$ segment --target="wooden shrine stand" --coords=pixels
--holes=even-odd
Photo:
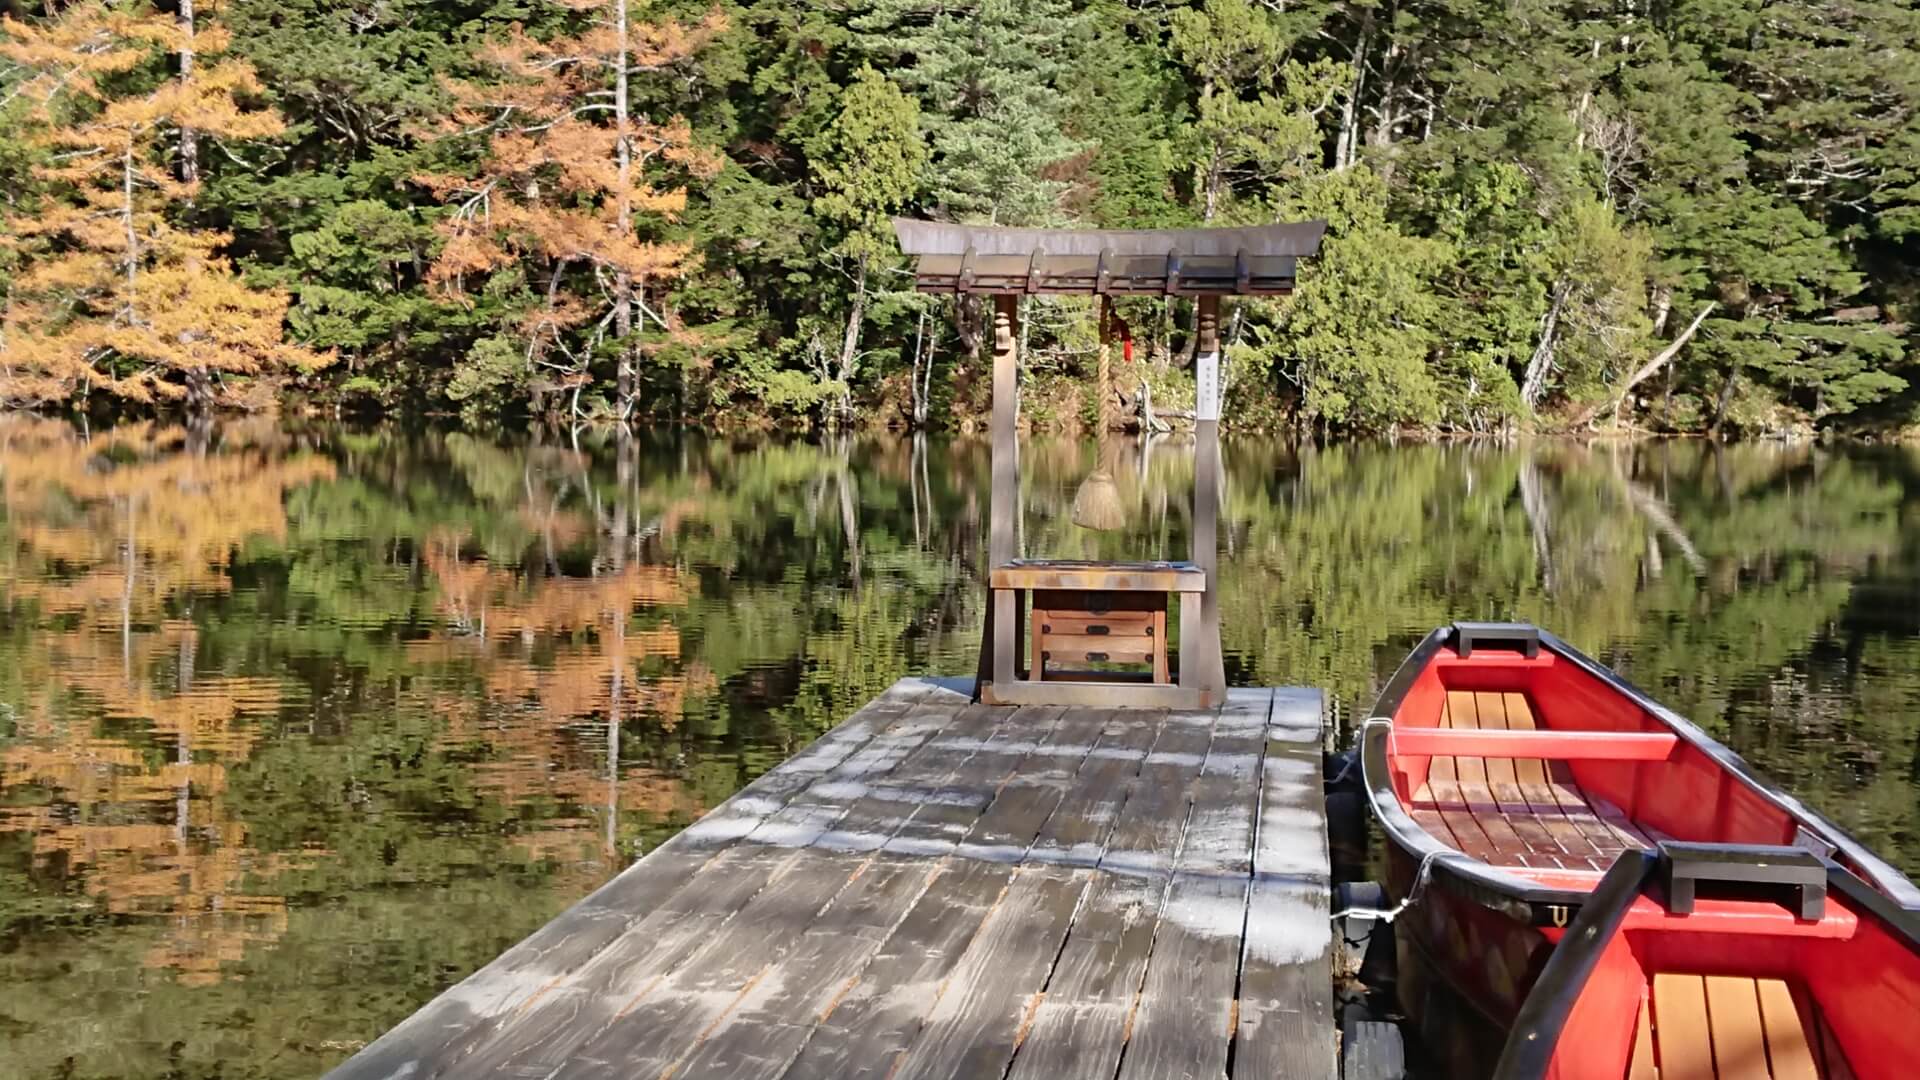
[[[902,250],[915,258],[916,289],[925,293],[985,294],[993,297],[992,468],[989,550],[989,616],[983,639],[978,695],[987,704],[1202,709],[1223,705],[1227,688],[1220,641],[1217,538],[1219,509],[1219,297],[1274,296],[1293,291],[1297,259],[1318,252],[1324,221],[1238,229],[1134,230],[1057,230],[962,226],[894,219]],[[1017,549],[1019,297],[1061,293],[1108,296],[1190,296],[1197,302],[1195,478],[1190,560],[1183,562],[1087,562],[1019,558]],[[1128,663],[1147,667],[1140,675],[1069,665]],[[1177,658],[1169,653],[1169,622],[1177,605],[1179,634]]]

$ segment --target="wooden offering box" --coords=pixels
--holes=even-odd
[[[1190,562],[1096,562],[1053,560],[1016,560],[993,570],[989,583],[994,592],[1013,594],[1018,606],[1028,606],[1029,669],[1023,684],[1055,683],[1112,684],[1173,687],[1173,671],[1169,653],[1169,608],[1174,595],[1189,603],[1205,593],[1207,574]],[[1140,664],[1148,670],[1138,673],[1087,668],[1089,664]]]

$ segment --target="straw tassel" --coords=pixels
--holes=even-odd
[[[1109,450],[1111,423],[1110,311],[1108,298],[1103,295],[1099,299],[1099,341],[1097,371],[1097,459],[1095,468],[1082,483],[1075,495],[1072,512],[1072,522],[1083,528],[1106,531],[1124,529],[1128,519],[1125,504],[1114,478]]]

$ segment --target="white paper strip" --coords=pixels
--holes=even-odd
[[[1218,351],[1200,353],[1196,360],[1196,399],[1195,414],[1198,421],[1218,421],[1220,416],[1219,356]]]

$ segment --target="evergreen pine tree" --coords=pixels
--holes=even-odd
[[[922,0],[876,0],[852,24],[862,35],[863,45],[902,87],[917,96],[932,145],[930,196],[935,212],[956,220],[1011,225],[1054,223],[1061,218],[1061,198],[1068,185],[1049,172],[1085,147],[1067,134],[1064,89],[1076,50],[1084,42],[1086,19],[1065,0],[977,0],[935,5]]]

